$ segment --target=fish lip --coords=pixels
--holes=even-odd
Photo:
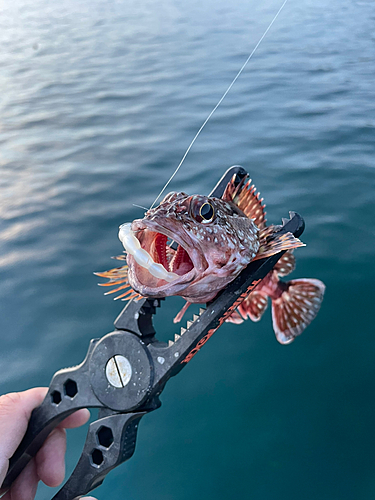
[[[188,233],[185,233],[189,241],[185,241],[178,233],[171,228],[157,221],[153,220],[142,219],[133,221],[131,227],[132,231],[136,233],[138,230],[147,229],[160,233],[172,239],[186,251],[193,264],[195,269],[199,272],[204,272],[209,265],[202,252],[194,252],[195,248],[198,246],[198,242],[194,242],[191,238]],[[191,248],[188,247],[190,243]]]
[[[173,281],[157,287],[147,287],[148,294],[153,294],[157,295],[171,287],[180,285],[182,289],[191,283],[199,274],[204,272],[208,268],[208,263],[205,258],[202,251],[198,251],[194,248],[198,246],[192,240],[188,233],[184,232],[189,241],[184,240],[176,230],[161,223],[159,221],[143,219],[136,219],[131,224],[131,229],[136,235],[137,231],[145,230],[145,229],[160,233],[172,239],[186,251],[194,266],[189,272],[180,276]],[[135,272],[131,272],[133,279],[136,283],[136,288],[143,288],[146,286],[140,283]],[[128,260],[129,270],[135,263],[134,256],[128,255],[127,260]],[[191,248],[188,247],[190,243]]]
[[[171,288],[176,290],[176,293],[185,289],[196,278],[198,274],[195,268],[185,274],[180,276],[171,282],[167,282],[163,285],[153,286],[145,285],[140,282],[134,269],[136,263],[134,258],[131,254],[127,256],[127,261],[129,268],[129,278],[131,278],[130,282],[133,289],[142,295],[149,297],[162,297],[167,295],[167,293]],[[147,290],[145,293],[145,288]]]

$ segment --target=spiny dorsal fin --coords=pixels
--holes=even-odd
[[[254,260],[263,258],[268,257],[277,253],[284,250],[288,250],[300,247],[306,245],[298,239],[294,237],[292,233],[280,233],[277,226],[269,226],[261,230],[259,234],[260,242],[260,246],[257,254]]]
[[[267,205],[263,204],[263,198],[260,198],[260,193],[256,193],[256,187],[251,182],[251,180],[247,175],[236,187],[235,182],[235,174],[233,177],[226,187],[226,188],[222,197],[225,201],[232,201],[245,215],[251,219],[253,219],[258,228],[263,229],[266,225],[266,213],[263,208]]]

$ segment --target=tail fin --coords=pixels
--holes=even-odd
[[[316,316],[320,308],[323,298],[325,290],[324,283],[316,279],[299,279],[286,282],[286,289],[278,299],[272,301],[272,312],[273,326],[277,340],[282,344],[287,344],[293,341],[296,336],[300,335]]]

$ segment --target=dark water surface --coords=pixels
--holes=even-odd
[[[375,337],[374,333],[375,161],[375,6],[374,0],[290,0],[247,68],[200,137],[170,187],[190,193],[207,193],[226,168],[237,163],[248,169],[266,201],[269,221],[276,223],[294,209],[306,219],[305,248],[297,250],[298,266],[292,277],[317,277],[327,284],[326,298],[318,318],[291,346],[280,346],[273,336],[269,310],[260,324],[224,325],[179,376],[170,381],[162,396],[163,407],[141,421],[136,453],[130,461],[110,474],[96,494],[99,499],[164,500],[250,498],[254,500],[365,500],[375,498]],[[169,0],[86,1],[6,0],[0,4],[0,349],[1,393],[47,384],[55,370],[81,362],[91,338],[108,333],[123,304],[104,297],[92,272],[113,266],[109,256],[121,253],[117,225],[143,215],[132,203],[149,206],[180,160],[189,143],[246,58],[281,4],[277,1]],[[81,450],[86,430],[69,432],[68,471],[72,470]],[[156,318],[157,329],[167,339],[176,331],[166,302]],[[51,498],[51,489],[40,487],[38,500]],[[172,300],[174,308],[182,301]]]

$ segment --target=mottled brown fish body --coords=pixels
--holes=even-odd
[[[182,192],[170,192],[158,206],[147,211],[143,219],[134,220],[130,227],[138,246],[150,261],[162,266],[172,276],[171,282],[152,274],[149,269],[139,264],[131,253],[127,255],[127,266],[98,274],[111,280],[108,284],[121,284],[115,291],[128,289],[118,297],[124,300],[138,296],[159,298],[176,295],[182,296],[189,303],[202,303],[210,301],[252,261],[288,250],[272,271],[238,308],[228,320],[238,324],[248,317],[255,321],[259,320],[267,306],[269,297],[272,301],[275,334],[281,343],[288,343],[309,324],[319,309],[324,293],[324,285],[318,280],[297,280],[287,283],[280,282],[279,277],[289,274],[294,268],[293,249],[305,245],[290,233],[280,234],[277,226],[266,226],[265,205],[250,180],[245,178],[237,187],[233,179],[228,183],[222,198],[208,197],[200,195],[188,195]],[[187,304],[175,319],[179,321],[187,308]]]

